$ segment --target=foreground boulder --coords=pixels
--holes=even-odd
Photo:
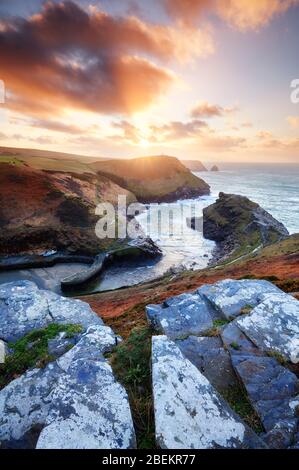
[[[204,449],[227,448],[262,448],[266,446],[240,419],[229,407],[207,380],[190,361],[186,359],[176,345],[165,336],[155,336],[152,342],[152,364],[155,419],[157,442],[162,449]]]
[[[234,280],[226,280],[210,285],[206,285],[198,289],[196,292],[183,294],[167,300],[162,304],[156,305],[148,305],[146,308],[147,317],[152,326],[158,331],[162,332],[172,339],[177,339],[186,337],[190,335],[196,335],[204,333],[213,327],[213,321],[221,319],[231,319],[243,313],[243,309],[247,307],[253,308],[254,306],[258,305],[263,295],[274,293],[283,293],[278,288],[269,282],[265,281],[243,280],[238,281]]]
[[[283,293],[275,293],[277,294],[263,296],[262,301],[248,316],[239,319],[237,322],[238,327],[262,350],[279,354],[288,361],[295,363],[299,363],[299,302],[291,296]]]
[[[299,417],[296,411],[296,402],[299,398],[299,381],[295,374],[279,363],[276,358],[267,356],[262,350],[257,348],[242,332],[238,327],[239,320],[235,320],[225,327],[221,335],[225,346],[230,353],[233,366],[244,387],[253,406],[260,418],[267,433],[262,437],[271,448],[283,448],[290,447],[295,443],[299,444],[299,437],[297,433],[299,422]]]
[[[15,341],[23,336],[32,330],[46,327],[49,323],[68,324],[76,324],[80,323],[84,328],[94,324],[103,325],[103,321],[93,312],[87,303],[74,299],[67,299],[49,291],[40,289],[32,281],[17,281],[11,283],[0,285],[0,324],[1,336],[4,341]]]
[[[205,238],[210,239],[216,242],[218,250],[215,256],[215,260],[225,258],[237,258],[251,252],[256,249],[281,240],[289,236],[287,229],[266,211],[257,204],[246,197],[232,194],[226,194],[221,192],[217,201],[203,210],[203,233]]]
[[[192,335],[196,335],[208,330],[213,326],[213,313],[211,308],[203,298],[195,293],[196,294],[184,294],[168,301],[161,305],[148,305],[146,308],[147,317],[149,321],[158,331],[162,332],[172,339],[183,338]]]
[[[280,294],[283,292],[268,281],[260,280],[228,280],[220,281],[212,285],[206,285],[198,289],[198,291],[224,318],[229,319],[237,316],[243,313],[243,308],[253,308],[259,304],[263,296],[267,294]]]
[[[179,446],[187,448],[242,447],[244,442],[242,437],[236,437],[234,424],[243,420],[232,414],[226,399],[238,413],[245,413],[246,421],[260,434],[257,442],[244,431],[244,436],[250,437],[249,448],[257,446],[259,442],[271,448],[299,448],[299,380],[295,373],[298,361],[299,303],[295,298],[283,292],[267,281],[251,280],[224,280],[211,285],[205,285],[194,292],[172,297],[159,305],[148,305],[147,310],[148,320],[155,329],[166,335],[153,338],[153,384],[155,404],[156,434],[157,443],[162,447],[175,448]],[[215,389],[223,398],[215,399]],[[221,433],[228,430],[226,442]],[[213,326],[206,330],[209,323]]]
[[[34,283],[24,281],[0,286],[0,295],[5,308],[0,308],[0,331],[4,331],[6,338],[19,338],[37,324],[40,329],[50,323],[73,324],[82,322],[83,332],[75,337],[74,344],[69,343],[63,334],[47,344],[57,358],[44,367],[31,369],[18,378],[12,381],[0,391],[0,446],[6,448],[96,448],[124,449],[136,446],[134,429],[127,395],[123,387],[117,382],[104,354],[111,351],[120,340],[84,302],[66,299],[47,291],[39,290]],[[65,343],[73,348],[65,353]],[[39,306],[41,310],[41,318],[38,322]]]

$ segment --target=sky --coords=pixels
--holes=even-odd
[[[101,157],[130,157],[164,154],[207,162],[299,163],[299,103],[291,102],[292,81],[299,78],[299,0],[79,0],[73,1],[1,0],[0,5],[0,87],[0,145],[54,150]],[[1,97],[1,88],[5,88],[5,95]]]

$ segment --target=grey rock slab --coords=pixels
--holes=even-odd
[[[51,407],[45,426],[40,435],[37,444],[37,448],[42,449],[124,449],[132,448],[136,446],[134,429],[127,395],[124,389],[115,379],[111,368],[107,362],[77,359],[69,374],[60,377],[53,393]]]
[[[212,285],[205,285],[198,289],[198,293],[204,296],[219,313],[221,313],[224,318],[229,319],[233,318],[241,314],[244,307],[250,306],[254,307],[259,304],[263,295],[270,293],[282,293],[279,289],[268,281],[260,280],[227,280],[220,281]]]
[[[55,338],[48,340],[48,353],[52,356],[56,358],[57,358],[64,354],[71,348],[75,345],[78,339],[77,338],[81,336],[79,335],[75,335],[77,336],[71,338],[67,337],[67,336],[66,332],[60,332]]]
[[[92,310],[88,304],[79,300],[66,298],[60,296],[52,292],[39,289],[32,281],[17,281],[10,283],[0,285],[0,338],[7,342],[15,341],[34,329],[38,329],[46,327],[49,323],[72,324],[80,324],[86,329],[92,324],[103,325],[103,321]]]
[[[95,325],[88,328],[87,332],[83,334],[79,342],[69,351],[57,360],[57,363],[63,371],[68,372],[76,366],[78,360],[89,360],[104,361],[105,359],[103,355],[108,352],[110,352],[121,339],[117,336],[114,333],[110,327],[98,325]]]
[[[5,300],[10,297],[14,294],[17,293],[23,293],[36,292],[38,289],[37,285],[33,282],[24,280],[19,280],[21,281],[16,281],[8,283],[2,284],[0,284],[0,300]]]
[[[48,302],[42,291],[32,289],[31,286],[17,286],[16,290],[10,286],[6,298],[3,299],[3,293],[0,302],[0,337],[8,342],[15,341],[33,329],[43,328],[53,321],[49,311]]]
[[[224,349],[222,341],[219,337],[206,337],[190,336],[183,340],[175,340],[176,344],[187,359],[200,370],[216,389],[219,392],[227,390],[230,387],[236,386],[238,384],[238,380],[232,366],[229,353]]]
[[[248,315],[237,320],[237,325],[261,350],[276,352],[280,354],[286,359],[295,364],[299,362],[299,303],[294,297],[281,293],[264,296],[261,303]]]
[[[296,431],[299,424],[299,418],[296,414],[295,408],[292,404],[299,391],[299,382],[295,374],[294,374],[284,367],[274,358],[265,355],[265,353],[256,347],[250,340],[238,327],[239,320],[235,320],[225,327],[221,334],[224,343],[230,353],[233,366],[238,376],[242,382],[247,392],[248,397],[257,413],[267,433],[263,438],[271,448],[286,448],[293,442]]]
[[[48,365],[45,369],[32,369],[13,381],[0,391],[0,442],[5,446],[12,446],[13,443],[23,438],[25,434],[29,435],[31,429],[38,425],[43,425],[45,421],[50,408],[51,400],[51,392],[57,381],[60,371],[57,364],[53,363]]]
[[[172,339],[184,338],[190,335],[197,335],[210,329],[213,325],[213,321],[209,305],[198,295],[191,295],[179,296],[178,300],[174,298],[169,300],[165,304],[159,305],[148,305],[146,308],[146,312],[148,320],[153,327],[159,331],[165,334]]]
[[[187,359],[183,355],[175,343],[164,336],[154,336],[152,342],[152,372],[154,403],[156,434],[157,443],[161,448],[176,449],[202,449],[225,448],[262,448],[266,446],[240,419],[220,396],[204,375]]]
[[[67,298],[59,296],[48,291],[41,291],[45,296],[47,298],[49,311],[52,318],[55,323],[66,324],[79,324],[86,328],[93,324],[102,325],[104,324],[101,318],[97,316],[95,312],[91,308],[89,304],[80,300]]]
[[[116,336],[110,328],[102,325],[92,325],[87,329],[75,346],[56,361],[49,364],[43,369],[32,369],[13,381],[0,391],[0,446],[5,447],[33,447],[38,439],[37,447],[42,448],[127,448],[135,446],[135,434],[127,395],[124,389],[116,380],[104,354],[112,349],[120,338]]]

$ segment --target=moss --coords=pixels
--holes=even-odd
[[[71,324],[61,325],[53,323],[42,329],[34,330],[27,334],[16,342],[8,345],[13,352],[7,356],[4,364],[0,365],[0,390],[12,380],[25,372],[27,369],[35,367],[44,367],[56,358],[48,354],[48,340],[55,338],[60,332],[65,332],[68,339],[83,331],[81,325]]]
[[[257,414],[253,408],[249,400],[246,392],[240,383],[237,386],[231,387],[224,391],[222,391],[222,395],[224,399],[228,402],[232,409],[243,419],[245,423],[257,433],[259,434],[263,432],[264,430],[263,426]]]
[[[233,349],[238,350],[240,349],[240,346],[237,344],[239,343],[233,342],[231,343],[230,344],[230,345]]]
[[[3,163],[1,164],[5,163],[10,164],[15,166],[19,166],[23,165],[24,162],[23,161],[18,159],[14,157],[7,156],[0,156],[0,164]]]
[[[213,321],[213,326],[217,327],[221,327],[226,325],[231,321],[223,319],[222,319],[218,319]]]
[[[215,337],[219,336],[223,327],[229,323],[230,323],[230,320],[220,319],[218,319],[213,321],[213,327],[203,333],[202,336],[209,337]]]
[[[133,329],[129,337],[122,343],[117,346],[110,359],[111,364],[118,379],[125,387],[128,393],[134,422],[138,446],[140,448],[155,448],[155,442],[154,421],[151,376],[151,339],[153,332],[151,328],[147,327]]]
[[[278,352],[276,351],[268,351],[267,355],[277,360],[281,365],[286,366],[288,362],[284,356]]]
[[[241,308],[240,315],[244,315],[248,314],[252,311],[254,307],[250,304],[245,305],[242,309]]]

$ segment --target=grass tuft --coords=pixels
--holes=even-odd
[[[138,448],[155,448],[155,441],[154,420],[151,375],[151,339],[153,332],[151,328],[147,326],[133,329],[129,337],[122,343],[117,346],[110,359],[112,367],[119,381],[123,384],[126,389],[128,394],[135,426]]]
[[[48,353],[48,340],[53,339],[61,332],[66,332],[66,337],[70,338],[83,331],[80,324],[70,324],[62,325],[53,323],[42,329],[34,330],[30,332],[16,342],[8,345],[12,352],[12,353],[6,356],[5,363],[0,365],[0,390],[12,380],[24,373],[27,369],[35,367],[43,368],[50,362],[56,359]]]

